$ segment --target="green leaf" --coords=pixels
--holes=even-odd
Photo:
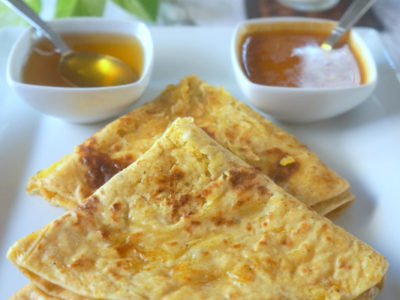
[[[159,7],[159,0],[114,0],[112,1],[121,7],[125,10],[137,16],[138,17],[147,21],[154,22],[156,21]]]
[[[0,27],[7,26],[13,26],[11,25],[18,26],[22,25],[25,26],[29,24],[26,21],[10,8],[4,4],[0,2]],[[25,0],[26,3],[37,13],[39,13],[41,9],[41,0]]]
[[[79,16],[102,16],[104,11],[106,0],[58,0],[56,5],[54,17],[59,18]]]

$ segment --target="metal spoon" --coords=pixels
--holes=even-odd
[[[138,74],[128,65],[122,61],[112,56],[100,54],[92,52],[76,51],[72,50],[55,31],[52,30],[49,25],[42,20],[32,9],[21,0],[3,0],[3,2],[27,20],[36,30],[40,30],[54,45],[61,55],[58,67],[59,72],[65,80],[74,86],[83,87],[110,86],[132,83],[138,79]]]
[[[349,28],[351,28],[365,13],[375,2],[377,0],[354,0],[352,4],[348,8],[343,15],[336,26],[330,34],[328,38],[322,43],[321,47],[326,50],[331,50],[337,41],[341,38],[343,34],[347,32]]]

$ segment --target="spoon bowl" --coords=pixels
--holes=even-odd
[[[83,87],[95,87],[119,85],[128,84],[138,80],[139,76],[131,67],[115,57],[92,52],[76,51],[71,51],[61,56],[59,63],[58,69],[61,76],[69,83],[74,86]]]

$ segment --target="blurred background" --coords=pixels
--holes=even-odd
[[[135,18],[140,19],[152,26],[232,26],[245,19],[275,16],[301,16],[318,17],[338,20],[353,0],[25,0],[29,5],[45,19],[59,18],[77,16],[101,16],[107,18]],[[379,30],[385,47],[394,67],[400,76],[400,0],[377,0],[375,4],[357,24],[357,26],[367,26]],[[0,26],[27,25],[24,21],[7,8],[4,4],[0,3]]]

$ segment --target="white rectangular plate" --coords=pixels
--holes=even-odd
[[[314,151],[327,164],[348,180],[357,199],[354,205],[335,221],[357,237],[366,242],[385,255],[389,261],[390,265],[384,290],[379,296],[379,300],[394,300],[400,298],[400,174],[400,85],[376,31],[369,29],[358,29],[360,33],[370,47],[378,65],[379,79],[377,87],[372,97],[352,111],[333,119],[305,125],[295,125],[276,122],[280,126],[297,137]],[[74,146],[81,142],[105,124],[85,125],[70,124],[38,113],[21,101],[7,86],[5,72],[7,56],[21,29],[13,28],[0,29],[0,247],[0,299],[6,299],[28,282],[5,257],[7,249],[18,239],[41,227],[63,213],[64,209],[52,207],[41,198],[26,195],[25,187],[29,177],[72,151]],[[195,74],[212,84],[222,86],[240,100],[246,101],[236,84],[230,61],[230,39],[233,28],[215,27],[153,27],[152,31],[155,45],[155,57],[154,72],[148,89],[143,97],[135,107],[155,97],[167,84],[176,83],[185,76]]]

